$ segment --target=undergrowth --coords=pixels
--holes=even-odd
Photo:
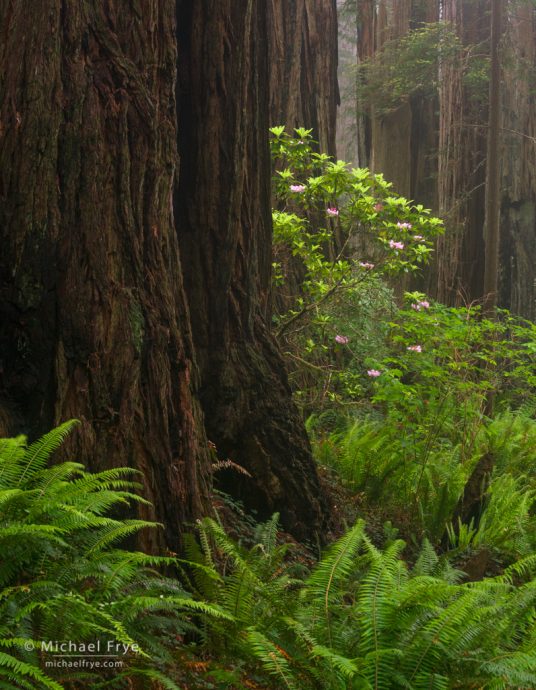
[[[536,582],[532,577],[536,560],[534,556],[509,567],[501,576],[474,583],[459,583],[464,574],[452,567],[446,558],[439,558],[428,540],[424,541],[415,565],[410,569],[401,558],[405,542],[396,539],[377,550],[366,534],[364,521],[358,521],[326,553],[306,576],[297,578],[287,545],[276,543],[276,516],[258,530],[256,545],[246,550],[228,537],[220,525],[208,518],[199,525],[199,541],[190,541],[188,585],[200,600],[222,607],[229,618],[204,617],[203,635],[197,644],[197,652],[216,653],[218,661],[238,668],[230,687],[243,688],[239,677],[245,672],[255,673],[260,681],[272,677],[273,687],[297,690],[363,688],[530,688],[536,684],[535,622]]]
[[[122,540],[144,529],[157,529],[158,525],[144,520],[111,518],[109,513],[117,508],[146,502],[139,494],[138,473],[129,468],[117,468],[90,475],[79,463],[67,462],[48,466],[50,456],[72,429],[74,422],[67,422],[28,447],[25,437],[0,440],[0,689],[24,688],[57,690],[62,687],[126,687],[127,679],[144,678],[149,687],[153,680],[165,688],[178,689],[167,670],[173,670],[177,639],[193,631],[191,613],[199,611],[224,618],[227,614],[223,610],[193,599],[174,577],[162,575],[163,569],[174,570],[176,559],[127,550],[119,546]],[[112,649],[122,668],[100,672],[66,658],[57,666],[50,643],[71,643],[70,656],[98,640],[104,653]]]
[[[72,461],[48,467],[49,457],[73,426],[68,422],[28,447],[23,437],[0,442],[0,549],[0,688],[146,687],[228,689],[264,688],[298,690],[364,688],[531,688],[536,684],[535,621],[536,587],[534,554],[512,564],[499,576],[476,582],[463,582],[464,574],[453,567],[447,555],[439,556],[426,538],[412,567],[402,560],[405,544],[392,529],[381,550],[367,536],[364,520],[359,520],[325,552],[316,565],[297,556],[294,544],[281,539],[276,516],[250,533],[247,546],[231,538],[217,521],[207,518],[198,523],[197,534],[186,537],[184,558],[156,557],[118,547],[126,536],[157,526],[147,521],[110,518],[112,508],[142,501],[131,469],[123,468],[91,474]],[[97,640],[126,645],[119,671],[65,670],[47,666],[49,653],[41,643],[60,640],[88,644]],[[503,417],[502,423],[516,426],[521,436],[508,444],[516,449],[527,436],[526,423]],[[480,523],[492,534],[495,524],[492,510],[489,519]],[[506,444],[499,441],[507,467]],[[496,512],[505,511],[500,498]]]

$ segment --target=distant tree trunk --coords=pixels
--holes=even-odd
[[[238,3],[228,0],[200,0],[194,3],[178,0],[179,57],[179,145],[182,172],[175,204],[184,274],[201,377],[200,397],[205,415],[207,433],[222,460],[229,458],[249,471],[250,479],[233,470],[220,473],[223,486],[264,518],[279,510],[285,528],[301,538],[313,538],[320,530],[323,518],[321,493],[305,430],[291,397],[282,358],[270,332],[271,255],[270,164],[267,134],[269,89],[268,36],[275,36],[267,22],[267,4],[254,0]],[[291,11],[289,2],[269,7],[269,16]],[[282,112],[298,109],[285,101],[281,106]],[[285,55],[291,48],[286,42],[281,49]],[[286,41],[300,38],[289,32]],[[309,78],[305,67],[300,79]],[[284,32],[290,31],[283,20]]]
[[[362,79],[361,66],[363,61],[373,56],[375,44],[376,9],[374,0],[337,0],[338,16],[338,40],[339,44],[338,77],[340,89],[340,107],[337,114],[337,148],[338,156],[358,167],[368,167],[371,150],[370,143],[370,127],[369,106],[361,93]]]
[[[13,432],[36,435],[67,418],[78,417],[83,423],[67,448],[68,456],[95,469],[129,464],[145,474],[145,495],[154,505],[154,511],[143,508],[141,512],[164,523],[166,543],[175,549],[185,520],[205,511],[207,463],[201,411],[194,397],[196,377],[188,309],[184,295],[172,201],[178,163],[175,107],[176,45],[174,3],[149,0],[116,8],[113,2],[71,3],[48,0],[29,4],[21,0],[0,0],[0,239],[0,393],[3,407],[11,411]],[[147,548],[162,546],[156,532],[143,536]],[[229,199],[227,213],[232,215],[234,199]],[[232,161],[233,149],[225,151]]]
[[[371,145],[370,166],[373,172],[385,173],[388,180],[392,182],[397,192],[407,197],[410,195],[410,163],[412,118],[409,100],[404,99],[395,110],[387,113],[377,113],[373,107],[371,111]],[[375,50],[379,51],[386,41],[398,38],[406,34],[410,26],[411,0],[380,0],[375,25]]]
[[[313,129],[313,136],[319,143],[320,150],[334,157],[337,107],[339,100],[337,73],[337,13],[336,0],[269,0],[268,4],[268,30],[270,97],[270,125],[285,125],[290,129],[300,126]]]
[[[502,0],[491,0],[491,29],[490,44],[491,60],[489,90],[489,103],[488,136],[486,170],[486,191],[484,243],[485,257],[483,312],[489,318],[494,318],[496,313],[499,278],[499,231],[501,197],[500,192],[500,161],[499,156],[500,138],[501,90],[501,69],[499,49],[502,31]],[[495,462],[491,452],[486,452],[478,461],[465,487],[464,492],[457,510],[457,515],[467,524],[472,519],[478,524],[491,474]],[[494,401],[494,391],[490,390],[487,394],[485,413],[489,416],[493,415]]]
[[[370,166],[374,171],[383,173],[393,184],[398,192],[425,204],[436,206],[437,194],[434,184],[437,142],[436,100],[417,94],[402,97],[397,107],[387,112],[379,110],[374,103],[363,101],[356,82],[354,97],[356,109],[355,120],[356,129],[354,147],[357,148],[359,164]],[[358,78],[360,65],[377,57],[386,43],[403,37],[412,29],[438,20],[438,0],[428,0],[418,3],[411,0],[381,0],[375,3],[371,0],[350,1],[338,0],[343,17],[342,38],[348,54],[348,41],[350,17],[355,26],[354,40],[357,41],[355,56]],[[340,133],[340,142],[348,148],[344,126],[347,113],[343,110],[343,127]],[[343,84],[349,82],[343,71]]]
[[[501,70],[499,49],[500,45],[502,17],[502,0],[491,0],[491,29],[490,48],[491,56],[487,155],[486,168],[485,233],[484,310],[488,315],[493,315],[497,305],[499,277],[500,205],[501,201],[499,148],[500,144],[500,125],[501,105],[500,101],[501,81]]]
[[[394,2],[390,0],[339,0],[339,6],[344,8],[343,17],[351,10],[358,19],[357,61],[373,57],[386,38],[396,37],[426,22],[442,20],[454,29],[462,46],[457,55],[440,55],[439,102],[412,96],[410,100],[411,119],[405,106],[383,118],[371,112],[371,103],[361,103],[360,113],[369,109],[370,118],[360,116],[358,136],[360,164],[369,161],[402,191],[436,211],[445,219],[446,234],[438,240],[436,252],[422,288],[444,303],[458,305],[482,299],[485,267],[482,230],[485,218],[486,161],[488,108],[487,83],[481,72],[482,58],[489,49],[491,3],[484,0],[435,0]],[[536,53],[536,9],[532,3],[515,2],[504,6],[504,55],[501,111],[503,152],[498,304],[530,319],[536,318],[536,165],[536,95],[532,86]],[[349,149],[343,133],[342,143]]]
[[[534,88],[534,66],[536,62],[536,8],[534,4],[517,2],[505,11],[505,27],[503,39],[503,54],[509,57],[504,61],[501,95],[503,157],[501,175],[501,216],[499,305],[536,322],[536,206],[536,92]]]
[[[438,184],[441,214],[446,218],[447,232],[438,242],[434,271],[429,284],[430,292],[446,303],[457,304],[481,299],[484,294],[497,293],[498,304],[531,319],[536,317],[536,165],[536,96],[532,87],[534,62],[536,54],[536,8],[526,3],[514,3],[503,7],[503,73],[499,131],[503,142],[500,180],[501,194],[499,258],[500,272],[490,268],[488,280],[498,276],[498,284],[484,288],[485,257],[482,229],[485,222],[486,159],[489,114],[487,94],[476,84],[464,84],[463,74],[483,48],[490,46],[490,3],[447,0],[444,4],[444,18],[451,22],[463,44],[466,64],[452,62],[444,63],[440,89],[440,123]]]

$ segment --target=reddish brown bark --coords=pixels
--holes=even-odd
[[[256,0],[236,4],[229,0],[203,0],[195,3],[179,2],[179,146],[182,170],[176,203],[179,237],[196,350],[201,372],[200,394],[209,438],[215,443],[221,459],[230,458],[250,471],[251,479],[231,470],[222,475],[222,485],[264,517],[279,510],[284,526],[299,537],[312,538],[322,524],[322,507],[317,476],[303,424],[291,399],[283,363],[269,328],[271,265],[270,165],[267,135],[268,123],[268,83],[267,18],[264,3]]]
[[[503,38],[503,54],[510,58],[503,63],[502,100],[502,163],[501,186],[502,197],[501,212],[501,251],[500,255],[501,273],[499,287],[499,304],[532,320],[536,320],[536,203],[536,92],[534,88],[534,66],[536,62],[536,7],[528,3],[516,3],[505,15],[505,34]]]
[[[438,243],[436,260],[430,283],[430,292],[444,303],[457,305],[481,299],[483,295],[484,265],[483,233],[484,217],[487,133],[488,108],[485,92],[477,93],[464,77],[468,55],[465,48],[458,58],[453,58],[442,64],[442,77],[440,87],[440,100],[439,163],[438,173],[439,209],[446,222],[446,234]],[[444,7],[445,19],[450,22],[464,46],[480,45],[484,51],[489,35],[489,2],[466,3],[455,0],[448,0]]]
[[[502,122],[499,129],[502,143],[497,152],[500,165],[501,240],[498,267],[491,268],[485,285],[484,237],[482,231],[485,213],[486,157],[488,133],[488,100],[485,94],[485,83],[480,89],[484,94],[475,93],[475,86],[463,78],[463,64],[445,64],[440,95],[439,184],[440,209],[447,221],[447,234],[438,244],[436,269],[429,288],[440,300],[452,304],[482,299],[486,294],[498,292],[498,304],[532,319],[536,314],[536,290],[535,286],[536,246],[534,242],[536,227],[536,148],[534,138],[536,131],[535,98],[531,84],[536,42],[536,10],[528,5],[518,4],[505,14],[501,61],[504,74],[501,84],[503,93],[500,115]],[[466,50],[466,67],[474,62],[472,55],[489,52],[490,4],[485,2],[475,3],[449,0],[444,5],[445,19],[452,22]],[[496,275],[499,286],[493,284]]]
[[[176,49],[174,3],[144,0],[124,10],[113,2],[71,3],[48,0],[29,6],[21,0],[1,0],[0,151],[0,230],[2,251],[0,265],[0,323],[1,391],[4,407],[12,411],[13,431],[37,435],[61,420],[77,416],[83,422],[67,449],[69,456],[95,468],[131,465],[145,474],[145,495],[155,506],[148,514],[165,523],[167,544],[174,547],[184,520],[204,510],[206,462],[200,409],[193,396],[195,374],[189,319],[183,289],[171,200],[177,169],[175,98]],[[145,546],[155,547],[156,532],[145,537]]]
[[[221,455],[247,467],[253,477],[237,485],[232,472],[224,484],[262,516],[280,510],[285,527],[298,536],[312,538],[322,525],[322,498],[304,427],[291,398],[282,359],[270,333],[271,232],[268,141],[268,8],[261,2],[140,0],[124,8],[111,0],[101,3],[69,3],[47,0],[29,14],[22,0],[0,0],[1,33],[0,174],[2,256],[0,263],[0,421],[33,436],[68,417],[79,417],[83,423],[66,452],[96,469],[120,465],[135,466],[146,474],[146,495],[155,505],[149,515],[166,523],[166,543],[174,548],[185,522],[207,510],[208,457],[205,429]],[[330,125],[318,125],[326,137]]]
[[[499,253],[500,229],[499,231],[501,198],[500,183],[500,160],[499,156],[500,142],[501,88],[501,70],[499,49],[502,30],[502,19],[503,11],[502,0],[492,0],[491,7],[491,21],[490,44],[491,61],[489,95],[489,112],[487,142],[485,202],[485,218],[484,235],[485,241],[484,298],[484,308],[488,315],[492,315],[497,306],[498,293]]]

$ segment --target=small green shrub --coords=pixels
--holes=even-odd
[[[273,190],[276,207],[273,212],[273,227],[275,302],[274,329],[288,360],[292,383],[298,400],[307,412],[358,399],[364,391],[361,373],[346,365],[351,358],[363,359],[384,350],[385,326],[379,317],[386,317],[395,310],[391,290],[382,278],[416,271],[429,259],[433,238],[442,231],[441,221],[431,216],[430,211],[394,193],[382,176],[373,174],[367,169],[352,169],[345,163],[313,151],[310,130],[297,129],[295,138],[286,134],[283,127],[273,127],[271,143],[275,172]]]

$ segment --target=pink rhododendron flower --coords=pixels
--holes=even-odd
[[[425,238],[421,235],[415,235],[414,234],[413,239],[419,241],[421,241]]]
[[[393,240],[390,240],[389,243],[390,248],[395,249],[401,250],[404,248],[404,244],[402,242],[398,242]]]
[[[411,229],[412,226],[411,223],[407,222],[399,222],[401,221],[397,222],[397,227],[401,229]]]
[[[371,370],[367,370],[367,374],[369,377],[376,378],[380,376],[381,374],[382,373],[378,370],[374,369],[369,369]]]
[[[421,311],[423,309],[428,309],[430,306],[429,302],[425,300],[421,301],[418,301],[418,302],[411,305],[412,308],[417,311]]]
[[[291,191],[293,192],[300,193],[304,192],[306,188],[305,185],[299,184],[294,184],[290,186]]]
[[[333,207],[329,207],[326,211],[329,216],[337,216],[339,215],[339,211],[337,208]]]
[[[360,267],[370,270],[374,268],[375,265],[373,263],[367,262],[359,262]]]
[[[417,352],[419,353],[422,352],[422,348],[421,345],[413,345],[407,347],[407,350]]]
[[[340,344],[348,344],[349,340],[350,339],[346,336],[340,335],[336,335],[335,337],[335,341]]]
[[[384,208],[382,204],[380,203],[376,203],[373,208],[374,208],[374,211],[379,212],[381,212],[383,209]]]

